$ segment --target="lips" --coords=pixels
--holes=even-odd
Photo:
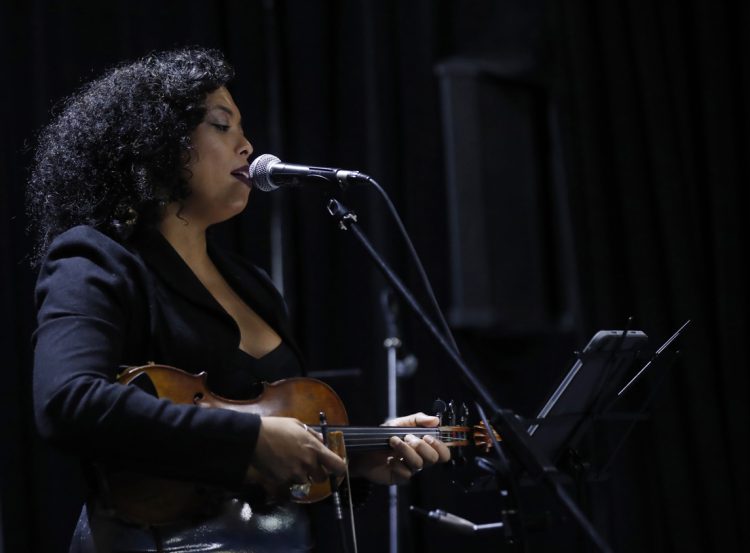
[[[251,181],[249,175],[249,164],[239,168],[232,171],[231,174],[236,178],[242,182],[249,187],[251,186]]]

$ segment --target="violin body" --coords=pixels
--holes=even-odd
[[[156,389],[159,398],[166,399],[178,404],[191,404],[209,408],[220,408],[262,416],[293,417],[311,426],[317,426],[319,422],[319,414],[323,410],[330,425],[348,425],[348,418],[343,402],[331,387],[319,380],[303,377],[294,377],[270,383],[263,382],[263,391],[257,398],[246,400],[233,400],[219,396],[210,391],[206,384],[207,374],[203,372],[196,375],[170,366],[154,364],[126,369],[117,380],[123,384],[131,384],[138,376],[147,375]]]
[[[153,385],[159,398],[182,404],[192,404],[200,407],[228,409],[249,414],[295,418],[313,428],[319,430],[321,412],[325,413],[328,429],[329,447],[346,460],[346,450],[368,450],[387,449],[390,436],[415,433],[415,428],[381,427],[351,427],[343,402],[332,388],[319,380],[302,377],[294,377],[271,383],[263,383],[263,391],[258,397],[248,400],[233,400],[216,395],[207,388],[205,371],[197,375],[166,365],[151,364],[143,366],[127,368],[118,378],[119,383],[128,385],[143,377],[147,377]],[[121,519],[141,524],[156,525],[194,518],[207,513],[216,502],[228,497],[228,492],[204,485],[121,471],[103,470],[102,488],[108,508]],[[489,448],[489,439],[483,426],[477,425],[473,429],[461,426],[445,426],[437,428],[419,428],[418,434],[430,434],[443,441],[449,446],[467,446],[473,437],[473,444]],[[314,503],[331,495],[330,481],[292,486],[291,500],[298,503]]]

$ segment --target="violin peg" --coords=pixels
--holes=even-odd
[[[469,410],[466,404],[462,403],[461,405],[459,419],[459,423],[458,421],[459,426],[466,426],[469,416]]]
[[[432,411],[440,420],[439,426],[443,426],[443,416],[446,410],[446,403],[441,399],[439,398],[434,401]]]
[[[457,417],[456,414],[456,408],[454,400],[450,400],[448,404],[448,410],[447,408],[448,418],[448,424],[451,426],[455,426]]]

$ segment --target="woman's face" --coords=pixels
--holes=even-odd
[[[222,87],[206,96],[206,114],[204,119],[192,133],[191,142],[190,160],[186,167],[189,173],[188,182],[191,188],[191,193],[182,203],[180,216],[190,221],[208,226],[228,219],[240,213],[246,207],[251,187],[247,174],[248,158],[254,149],[245,137],[241,124],[241,115],[230,94],[226,88]]]

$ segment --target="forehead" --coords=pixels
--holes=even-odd
[[[211,111],[215,110],[239,117],[239,110],[229,92],[224,86],[206,95],[206,107],[207,111]]]

